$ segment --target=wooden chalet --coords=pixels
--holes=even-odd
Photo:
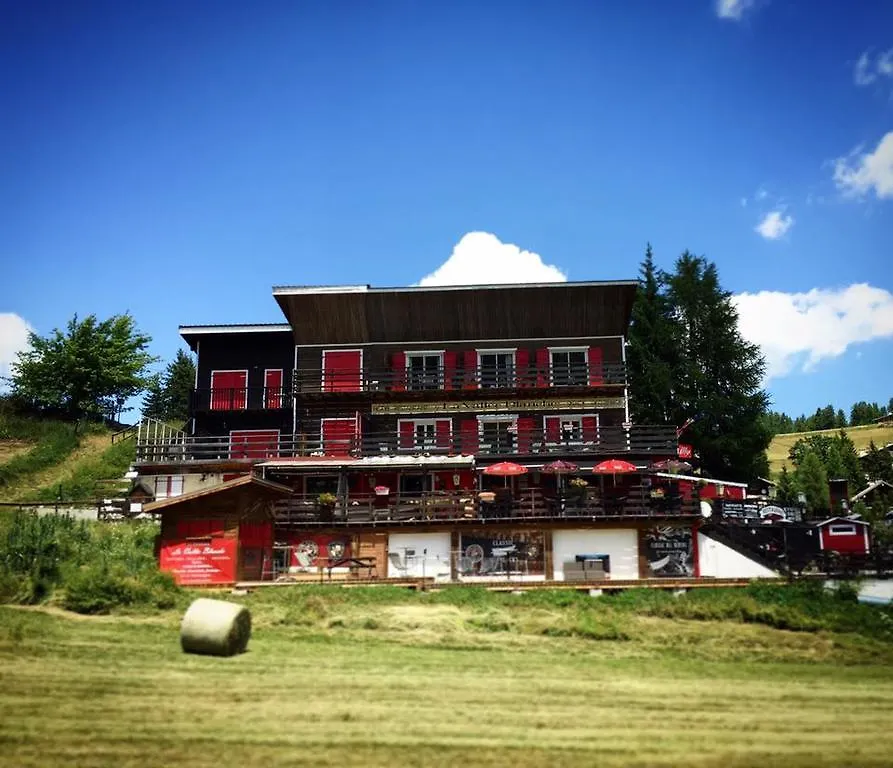
[[[159,501],[169,521],[201,518],[198,492],[236,486],[240,493],[215,493],[215,519],[240,520],[254,498],[266,500],[270,524],[262,548],[233,537],[244,548],[261,550],[258,579],[316,577],[324,567],[331,576],[430,577],[473,581],[491,578],[560,579],[600,573],[606,578],[698,575],[696,527],[700,522],[699,485],[651,468],[678,453],[674,426],[631,424],[625,354],[627,329],[636,288],[634,281],[525,285],[387,288],[360,286],[273,288],[286,324],[181,326],[181,335],[198,358],[189,430],[157,438],[148,429],[138,441],[137,472],[153,478],[153,487],[177,487],[181,493]],[[187,528],[170,521],[163,527],[164,546],[177,546]],[[506,461],[521,467],[516,475],[490,474]],[[600,464],[619,461],[623,471],[606,472]]]

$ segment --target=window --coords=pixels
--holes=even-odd
[[[184,477],[181,475],[160,475],[154,477],[154,495],[156,500],[175,497],[183,494]]]
[[[490,351],[479,351],[478,356],[479,379],[481,388],[511,387],[514,383],[514,362],[515,354],[514,350],[503,351],[497,350]]]
[[[426,352],[422,353],[406,353],[407,377],[407,388],[411,390],[434,390],[443,388],[443,378],[442,374],[443,352]]]
[[[449,449],[451,444],[451,419],[425,419],[423,420],[398,420],[398,447],[403,450],[430,451],[441,449]]]
[[[248,374],[247,370],[216,370],[211,372],[211,391],[210,404],[211,410],[241,410],[247,408],[247,382]]]
[[[399,484],[399,491],[401,495],[415,495],[430,491],[431,475],[415,474],[410,474],[404,473],[400,475]]]
[[[592,415],[553,415],[544,417],[544,427],[546,443],[553,445],[578,445],[594,443],[598,441],[598,415]]]
[[[517,438],[516,418],[507,419],[501,418],[479,417],[480,437],[479,452],[483,454],[504,454],[516,452]]]
[[[856,534],[856,526],[851,524],[847,525],[842,525],[829,525],[829,535],[835,536],[852,535]]]
[[[551,385],[556,386],[584,386],[588,384],[587,349],[569,349],[565,350],[553,349],[551,353]]]

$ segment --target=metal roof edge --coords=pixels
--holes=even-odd
[[[597,281],[566,281],[523,283],[478,284],[445,285],[384,287],[360,286],[272,286],[273,296],[306,295],[323,295],[357,293],[400,293],[446,291],[501,290],[524,288],[573,288],[596,287],[629,287],[638,285],[638,280]]]

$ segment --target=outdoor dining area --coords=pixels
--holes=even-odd
[[[400,524],[464,520],[497,520],[585,518],[668,517],[700,514],[696,484],[675,478],[675,473],[686,472],[691,465],[671,459],[644,466],[613,458],[586,467],[561,459],[546,464],[527,466],[505,460],[483,467],[470,467],[460,473],[440,472],[433,468],[359,477],[346,473],[332,474],[325,483],[316,477],[299,485],[293,497],[276,502],[276,517],[280,523],[327,525],[381,523]]]

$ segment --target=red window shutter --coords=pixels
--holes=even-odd
[[[436,447],[443,449],[447,449],[451,448],[451,419],[438,419],[435,423],[435,435]]]
[[[362,355],[359,350],[325,350],[323,354],[324,366],[323,374],[324,382],[324,392],[338,392],[343,391],[350,392],[362,390],[362,366],[361,359]]]
[[[406,387],[406,356],[404,351],[391,353],[392,383],[392,389],[395,391],[403,391]]]
[[[243,371],[213,371],[211,375],[211,410],[240,410],[246,408],[247,390],[247,373]]]
[[[549,350],[545,348],[536,349],[537,387],[547,387],[550,383],[550,363]]]
[[[546,441],[550,443],[558,443],[560,440],[560,416],[546,416],[544,419]]]
[[[322,434],[323,450],[326,455],[339,456],[349,455],[356,441],[356,431],[357,427],[355,418],[324,419],[322,426]]]
[[[517,432],[517,450],[519,454],[526,454],[530,453],[535,422],[533,417],[519,417],[516,422]]]
[[[598,439],[598,422],[596,416],[583,416],[581,420],[582,424],[582,428],[583,440],[586,442],[596,442]]]
[[[457,353],[454,351],[445,351],[443,358],[444,372],[443,370],[444,382],[444,390],[455,389],[455,382],[457,363]]]
[[[478,450],[478,424],[477,419],[464,419],[461,423],[461,445],[463,454],[476,454]]]
[[[590,386],[595,386],[603,383],[603,376],[602,359],[603,355],[601,347],[589,347],[588,352],[589,376],[589,382]]]
[[[399,448],[404,449],[411,449],[414,447],[415,439],[414,431],[415,429],[415,425],[414,421],[408,420],[399,422]]]
[[[478,385],[478,373],[477,369],[478,361],[478,356],[476,350],[466,350],[464,353],[464,389],[476,389]]]
[[[530,387],[532,382],[528,370],[530,363],[529,350],[518,348],[515,354],[515,385],[518,387]]]
[[[265,373],[265,395],[264,399],[266,408],[278,408],[282,407],[282,402],[283,370],[267,370]]]

